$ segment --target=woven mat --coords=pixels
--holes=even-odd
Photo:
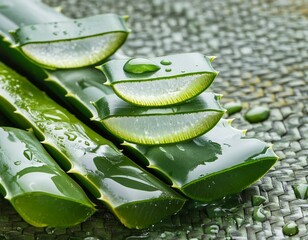
[[[217,205],[205,206],[191,203],[179,213],[146,230],[130,230],[125,228],[99,203],[99,212],[84,223],[68,229],[34,228],[23,221],[5,200],[0,199],[0,239],[83,239],[87,240],[108,239],[192,239],[287,239],[282,230],[283,226],[293,220],[298,225],[299,233],[291,239],[308,239],[308,200],[297,199],[292,187],[298,184],[307,184],[308,176],[308,119],[307,115],[308,95],[308,2],[304,0],[253,0],[249,1],[237,0],[192,0],[188,1],[138,0],[134,1],[96,0],[44,0],[51,6],[61,6],[64,14],[77,18],[101,13],[112,12],[130,16],[130,26],[133,31],[123,49],[126,54],[133,56],[158,56],[175,53],[196,51],[218,56],[212,65],[221,72],[211,87],[213,91],[224,94],[223,103],[235,100],[242,101],[244,108],[241,113],[234,115],[234,125],[242,129],[248,129],[248,135],[274,144],[274,149],[281,159],[273,169],[260,180],[237,196],[233,197],[231,206]],[[247,108],[256,105],[270,106],[271,112],[270,118],[264,122],[256,124],[249,124],[242,117]],[[253,217],[254,207],[251,200],[255,196],[262,196],[266,199],[262,206],[266,217],[264,221],[259,221]]]

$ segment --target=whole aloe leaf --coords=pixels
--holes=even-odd
[[[238,193],[249,186],[260,178],[271,168],[278,158],[274,153],[271,147],[266,143],[256,139],[248,139],[243,136],[244,132],[231,127],[231,121],[221,120],[212,130],[201,136],[190,141],[160,146],[148,146],[129,143],[123,143],[130,151],[134,151],[142,163],[162,175],[171,183],[173,187],[178,189],[188,197],[199,201],[210,202],[231,194]]]
[[[143,106],[160,106],[171,105],[187,101],[204,91],[212,83],[218,72],[213,69],[210,63],[210,59],[198,53],[186,53],[153,58],[136,60],[137,59],[121,60],[112,60],[105,63],[97,68],[104,72],[108,80],[107,85],[111,85],[116,94],[124,100],[133,104]],[[156,66],[156,68],[148,68],[152,70],[144,71],[150,66]]]
[[[0,127],[0,187],[1,191],[5,197],[22,217],[26,221],[32,225],[39,227],[49,226],[58,227],[65,227],[72,226],[84,221],[95,212],[94,204],[88,198],[81,188],[65,173],[61,169],[48,154],[33,134],[19,129],[7,127]]]
[[[24,78],[0,62],[0,110],[7,115],[10,119],[24,128],[32,127],[36,135],[65,170],[74,175],[84,187],[88,189],[96,198],[105,203],[124,225],[130,228],[145,228],[167,216],[176,213],[183,206],[185,199],[173,191],[159,180],[145,171],[124,155],[110,142],[92,130],[63,108],[57,104]]]
[[[60,13],[38,1],[34,0],[22,1],[24,0],[10,0],[9,3],[4,0],[0,0],[0,12],[5,16],[13,20],[20,28],[10,29],[16,40],[15,47],[18,47],[26,56],[37,64],[53,69],[58,68],[69,68],[86,66],[98,63],[110,56],[124,43],[130,31],[127,27],[125,22],[125,18],[114,14],[106,14],[94,16],[76,20],[65,17]]]
[[[126,141],[143,144],[164,144],[182,141],[194,138],[208,131],[213,128],[223,115],[225,111],[220,105],[218,101],[221,96],[211,93],[204,93],[196,98],[186,103],[179,105],[161,108],[155,108],[137,107],[122,100],[116,96],[110,95],[100,99],[94,103],[99,116],[92,118],[96,121],[101,121],[104,126],[114,135]]]

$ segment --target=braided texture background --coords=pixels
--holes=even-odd
[[[259,181],[236,197],[231,208],[218,205],[206,206],[191,204],[178,214],[147,230],[130,230],[125,228],[99,203],[99,212],[82,224],[69,229],[35,228],[30,226],[22,220],[5,200],[0,199],[0,239],[83,239],[88,240],[107,239],[226,239],[287,239],[282,230],[283,226],[291,221],[296,221],[300,232],[291,239],[308,239],[308,200],[296,199],[292,186],[308,183],[308,117],[307,113],[308,99],[308,0],[253,0],[249,1],[239,0],[192,0],[188,1],[138,0],[134,1],[94,0],[43,0],[52,7],[61,6],[64,14],[76,18],[102,13],[112,12],[130,16],[129,25],[133,31],[122,50],[129,56],[160,56],[174,53],[198,51],[208,55],[218,56],[213,65],[220,73],[210,89],[223,95],[222,104],[239,99],[243,104],[243,111],[234,115],[233,125],[242,129],[248,129],[248,136],[252,136],[273,144],[275,152],[279,155],[280,160],[271,171]],[[248,108],[257,105],[269,106],[271,110],[270,118],[264,122],[256,124],[250,124],[242,117]],[[262,222],[253,218],[254,207],[251,200],[254,196],[262,196],[266,199],[262,206],[267,219]]]

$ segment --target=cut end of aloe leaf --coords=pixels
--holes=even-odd
[[[199,180],[194,183],[185,185],[180,189],[186,196],[191,198],[197,200],[205,202],[211,202],[219,199],[233,194],[238,193],[246,188],[258,180],[274,165],[277,160],[275,157],[271,157],[271,158],[255,161],[248,164],[244,164],[233,169],[227,169],[219,173],[214,174]],[[224,186],[218,189],[217,186]]]
[[[171,105],[184,102],[196,96],[205,90],[211,84],[218,73],[211,67],[210,59],[198,53],[186,53],[146,59],[142,58],[134,58],[126,60],[113,60],[106,63],[98,68],[103,71],[114,90],[117,95],[124,100],[130,103],[141,106],[162,106]]]
[[[114,53],[125,41],[129,32],[122,17],[112,14],[106,14],[87,18],[62,22],[47,23],[21,27],[13,34],[17,41],[22,52],[30,59],[38,64],[50,69],[65,68],[74,68],[93,65],[102,61]]]
[[[111,117],[104,120],[104,124],[109,131],[127,141],[142,144],[165,144],[184,141],[198,136],[210,130],[219,120],[222,116],[220,112],[203,111],[203,112],[169,115],[163,115],[133,116]]]
[[[16,210],[25,221],[34,226],[39,227],[44,227],[48,226],[53,227],[66,227],[73,226],[82,222],[89,217],[95,212],[95,208],[92,205],[88,206],[80,203],[65,199],[58,198],[57,196],[48,195],[40,192],[33,192],[33,193],[17,196],[10,200],[12,204]]]
[[[183,206],[185,202],[185,198],[171,199],[167,198],[165,199],[160,199],[156,201],[146,202],[137,202],[121,206],[115,209],[115,213],[120,220],[126,227],[130,228],[143,229],[149,227],[167,217],[177,213]]]
[[[213,76],[207,73],[202,73],[198,74],[185,75],[172,78],[165,78],[157,80],[145,81],[123,82],[119,82],[111,85],[113,88],[116,94],[126,101],[136,105],[143,106],[163,106],[170,105],[183,102],[188,100],[194,97],[199,94],[207,88],[213,80]]]
[[[219,104],[217,95],[213,93],[204,93],[196,98],[184,104],[170,107],[158,108],[142,108],[129,104],[113,95],[108,96],[101,99],[94,103],[97,113],[96,121],[100,121],[104,125],[106,129],[119,138],[128,142],[150,145],[161,144],[165,144],[183,141],[196,137],[212,129],[220,119],[224,113],[224,109]]]

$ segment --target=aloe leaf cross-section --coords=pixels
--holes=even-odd
[[[75,176],[81,184],[91,192],[94,197],[106,204],[124,225],[130,228],[145,228],[180,210],[186,200],[155,177],[144,170],[123,154],[110,142],[84,124],[62,107],[57,104],[27,80],[0,62],[0,110],[8,116],[11,121],[23,128],[32,128],[34,132],[65,171]]]
[[[264,175],[274,164],[278,158],[273,151],[271,146],[260,140],[245,138],[244,131],[238,130],[232,127],[230,121],[222,119],[212,130],[201,136],[190,141],[160,146],[148,146],[129,143],[124,143],[125,147],[134,152],[141,162],[161,175],[176,188],[188,197],[199,201],[210,202],[226,196],[237,193],[248,187]]]
[[[176,104],[184,102],[198,95],[211,85],[218,73],[211,65],[210,59],[202,54],[198,53],[185,53],[160,57],[156,57],[147,59],[139,58],[134,58],[127,60],[110,60],[97,68],[102,70],[109,81],[105,84],[111,85],[117,95],[126,101],[139,106],[163,106]]]
[[[101,122],[105,127],[109,131],[114,135],[126,141],[135,143],[152,145],[173,143],[188,140],[203,134],[213,128],[223,115],[225,111],[219,104],[219,100],[221,96],[213,93],[204,92],[196,98],[183,104],[179,105],[164,107],[141,107],[130,104],[126,102],[114,95],[108,95],[95,102],[94,105],[96,107],[98,116],[92,119]]]
[[[84,221],[95,212],[94,204],[89,200],[84,192],[79,185],[72,180],[55,162],[32,133],[12,127],[0,127],[0,188],[2,193],[5,197],[13,206],[23,219],[32,225],[39,227],[51,226],[54,227],[65,227],[72,226]]]
[[[125,41],[130,31],[126,25],[126,18],[115,14],[104,14],[78,19],[72,19],[65,17],[60,13],[38,1],[30,0],[26,1],[20,0],[12,0],[8,2],[1,0],[0,5],[4,6],[0,8],[0,12],[15,22],[20,27],[16,29],[10,29],[15,41],[15,47],[19,48],[23,54],[36,63],[46,68],[54,69],[61,68],[74,68],[97,64],[113,54]]]

